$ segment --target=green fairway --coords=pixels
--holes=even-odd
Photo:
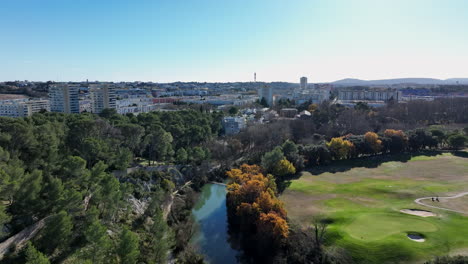
[[[329,235],[329,243],[346,248],[358,263],[420,263],[435,256],[468,249],[468,216],[437,209],[429,208],[414,203],[414,199],[423,197],[451,195],[468,190],[468,161],[466,157],[445,153],[431,156],[422,155],[404,159],[400,161],[377,162],[373,161],[368,163],[364,160],[342,162],[335,165],[302,173],[300,178],[293,180],[280,197],[285,203],[291,221],[307,226],[315,215],[320,215],[330,218]],[[400,209],[418,209],[431,211],[438,216],[424,217],[401,213]],[[408,233],[421,234],[426,240],[420,243],[411,240],[407,237]],[[449,207],[457,207],[460,201],[447,201]],[[464,210],[463,205],[457,209]],[[433,204],[440,205],[445,203]]]
[[[375,214],[361,214],[353,220],[351,224],[347,225],[344,229],[352,238],[368,241],[379,240],[391,235],[400,234],[405,236],[409,232],[416,232],[420,233],[433,232],[438,230],[437,226],[426,220],[417,216],[411,217],[403,217],[397,213],[386,214],[380,213]]]

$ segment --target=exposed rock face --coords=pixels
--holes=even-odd
[[[147,208],[149,203],[147,201],[141,200],[136,199],[134,196],[131,196],[128,200],[129,204],[130,203],[132,210],[133,213],[138,217],[144,214],[144,213]]]

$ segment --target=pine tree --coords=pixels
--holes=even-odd
[[[139,239],[138,235],[125,228],[122,232],[120,236],[120,242],[117,250],[117,254],[118,254],[120,258],[120,262],[123,264],[132,264],[136,263],[137,260],[140,253],[139,248]]]
[[[92,260],[92,263],[102,263],[109,250],[111,246],[111,242],[108,236],[106,226],[102,225],[98,220],[94,220],[88,227],[84,234],[86,239],[89,244],[89,248],[87,252],[86,257]]]
[[[44,231],[44,235],[41,240],[42,248],[44,248],[47,252],[51,253],[57,248],[66,248],[71,237],[73,226],[73,222],[71,217],[65,211],[61,211],[52,217],[47,223],[47,225]]]
[[[47,257],[35,248],[31,243],[32,242],[28,242],[28,244],[25,255],[26,255],[26,264],[50,264],[50,262]]]

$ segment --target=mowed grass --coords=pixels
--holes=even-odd
[[[414,203],[414,199],[427,196],[445,196],[468,190],[468,158],[464,155],[453,155],[448,153],[433,155],[421,155],[393,161],[379,162],[377,157],[368,163],[364,161],[343,162],[336,165],[301,173],[301,177],[291,181],[281,196],[291,220],[305,226],[309,224],[313,217],[319,215],[330,219],[328,243],[346,248],[357,263],[420,263],[435,256],[447,254],[468,248],[468,216],[420,206]],[[406,208],[429,210],[439,215],[425,218],[401,213],[400,210]],[[422,243],[414,242],[407,238],[407,233],[421,233],[427,240]]]
[[[402,233],[402,231],[406,230],[405,236],[409,232],[416,232],[421,233],[434,232],[438,230],[437,226],[427,220],[420,218],[401,217],[400,215],[394,214],[377,213],[375,214],[361,214],[348,225],[344,229],[349,235],[356,239],[368,241],[380,240],[392,235]]]

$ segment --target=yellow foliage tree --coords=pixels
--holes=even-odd
[[[308,111],[312,113],[318,109],[318,105],[316,104],[310,104],[308,107]]]
[[[377,153],[381,151],[382,147],[382,142],[377,134],[373,132],[367,132],[364,136],[364,138],[367,144],[369,144],[374,153]]]
[[[283,159],[275,166],[274,173],[277,177],[283,177],[289,175],[295,174],[296,173],[296,169],[293,164],[286,159]]]
[[[348,157],[354,147],[353,143],[347,140],[343,139],[343,137],[337,137],[333,138],[328,142],[326,144],[335,159],[344,159]]]

